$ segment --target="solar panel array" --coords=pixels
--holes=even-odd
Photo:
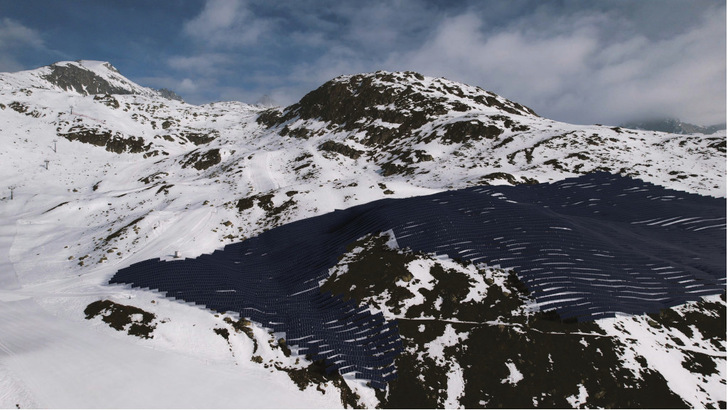
[[[380,389],[397,376],[393,361],[402,348],[396,322],[386,322],[382,315],[320,291],[319,286],[348,244],[367,234],[392,229],[400,247],[513,269],[530,290],[541,310],[555,310],[563,318],[590,320],[622,313],[636,314],[651,312],[725,290],[726,199],[712,198],[665,189],[648,183],[605,173],[595,173],[551,184],[477,187],[406,199],[385,199],[285,225],[195,259],[164,262],[157,259],[141,262],[119,271],[109,282],[156,290],[172,297],[220,311],[236,312],[276,331],[286,332],[288,343],[316,359],[324,359],[330,372],[351,373]]]

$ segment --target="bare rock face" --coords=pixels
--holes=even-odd
[[[389,383],[389,391],[377,393],[381,408],[433,408],[462,406],[466,408],[599,407],[690,407],[673,390],[662,374],[644,364],[646,359],[639,354],[639,341],[625,329],[608,333],[599,323],[567,321],[552,312],[531,312],[525,305],[533,296],[512,271],[473,265],[461,260],[444,263],[432,255],[388,246],[390,237],[386,234],[366,236],[347,246],[347,250],[322,286],[323,290],[365,303],[397,319],[405,351],[395,359],[399,377]],[[719,349],[725,339],[725,293],[720,300],[667,309],[653,314],[620,319],[615,327],[634,325],[639,322],[655,337],[671,341],[664,349],[685,357],[680,365],[697,377],[717,374],[721,358],[698,353],[678,340],[696,336]],[[448,390],[455,380],[462,380],[463,389],[455,396]],[[482,297],[470,299],[477,282],[483,287]],[[639,367],[629,364],[629,357],[641,363]],[[413,273],[411,266],[426,267]]]
[[[413,72],[400,72],[392,73],[380,71],[376,73],[337,77],[306,95],[297,103],[286,108],[282,112],[274,109],[262,113],[258,118],[258,122],[269,127],[283,126],[278,133],[296,138],[309,138],[318,134],[316,130],[291,124],[299,120],[315,120],[327,122],[327,130],[352,132],[363,131],[368,135],[363,144],[370,146],[384,146],[401,139],[416,136],[420,128],[437,118],[451,112],[465,112],[489,107],[496,108],[504,113],[537,116],[533,110],[476,87],[469,87],[443,79],[432,79]],[[479,137],[492,138],[497,136],[503,131],[491,126],[473,127],[469,122],[449,127],[459,131],[470,128]]]
[[[100,315],[101,320],[115,330],[128,332],[127,334],[141,338],[149,339],[154,337],[153,332],[157,325],[155,314],[145,311],[137,307],[116,303],[110,300],[98,300],[88,305],[84,311],[87,320],[91,320]]]
[[[50,66],[52,72],[43,78],[61,88],[70,91],[74,91],[85,95],[108,94],[130,94],[134,93],[130,89],[114,86],[94,72],[72,64],[64,65],[54,64]],[[119,73],[114,67],[106,63],[109,70]]]
[[[375,162],[384,176],[418,174],[422,169],[416,164],[433,161],[434,157],[415,146],[432,142],[457,147],[468,147],[480,141],[486,141],[492,145],[506,144],[513,140],[512,134],[528,131],[530,127],[523,123],[538,116],[533,110],[478,87],[474,87],[441,78],[426,77],[416,72],[379,72],[337,77],[304,96],[300,101],[284,109],[272,108],[259,114],[256,121],[281,136],[294,139],[315,140],[330,135],[334,137],[316,143],[320,151],[356,160],[361,157]]]
[[[141,94],[149,96],[159,97],[169,100],[184,101],[181,97],[173,91],[165,88],[156,90],[140,86],[127,79],[113,66],[107,62],[103,63],[92,62],[96,65],[94,69],[88,67],[86,61],[78,61],[74,62],[60,62],[48,66],[49,72],[40,77],[63,90],[78,93],[84,95],[120,95]]]
[[[182,102],[184,102],[183,98],[177,94],[173,91],[165,88],[161,88],[161,89],[156,90],[159,94],[162,97],[170,100],[174,100]]]
[[[151,147],[151,143],[145,143],[144,139],[138,137],[121,135],[121,133],[108,130],[93,128],[89,128],[82,126],[76,126],[63,133],[59,133],[58,135],[71,141],[77,141],[98,146],[104,147],[107,151],[119,154],[124,153],[139,153],[146,152]]]
[[[197,150],[193,151],[186,155],[184,157],[182,161],[182,168],[192,167],[200,171],[205,170],[221,162],[220,149],[212,149],[204,152]]]

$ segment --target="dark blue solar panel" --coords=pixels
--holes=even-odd
[[[597,173],[550,184],[467,188],[423,197],[382,200],[285,225],[195,259],[163,262],[157,259],[138,263],[119,271],[109,283],[126,283],[136,287],[157,289],[169,296],[217,310],[237,312],[276,331],[286,331],[289,344],[298,346],[300,351],[325,360],[329,369],[355,373],[380,389],[396,375],[392,362],[402,348],[396,324],[386,323],[381,314],[374,315],[336,296],[319,292],[318,282],[328,276],[328,269],[336,264],[346,245],[369,233],[392,230],[400,246],[515,270],[543,310],[555,309],[562,317],[588,320],[611,316],[616,312],[636,314],[651,312],[725,290],[726,200],[678,192],[616,175]]]

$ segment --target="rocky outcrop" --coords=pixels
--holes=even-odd
[[[133,94],[132,90],[125,88],[113,85],[108,81],[92,71],[73,64],[59,65],[61,64],[54,64],[50,66],[50,73],[42,77],[46,80],[62,89],[69,91],[74,91],[84,95],[107,94]],[[109,70],[119,73],[114,67],[106,63]]]
[[[183,168],[191,167],[200,171],[205,170],[221,162],[222,158],[219,149],[213,149],[203,152],[196,150],[191,152],[183,157],[181,163]]]
[[[173,91],[165,88],[161,88],[156,90],[159,95],[164,98],[177,101],[184,102],[184,101],[181,96],[180,96]]]
[[[335,141],[329,140],[321,144],[318,148],[319,150],[327,152],[333,152],[341,154],[352,159],[358,159],[363,153],[362,151],[352,148],[344,144]]]
[[[124,153],[139,153],[146,152],[151,147],[151,143],[146,143],[141,137],[125,136],[118,132],[113,132],[109,130],[91,128],[87,128],[83,126],[77,126],[70,128],[66,133],[58,133],[58,135],[71,141],[78,141],[98,146],[105,147],[107,151],[119,154]]]
[[[258,117],[258,122],[270,128],[280,127],[280,135],[306,139],[320,134],[320,130],[305,127],[300,121],[314,120],[327,122],[326,131],[365,132],[367,136],[362,142],[366,145],[374,147],[386,146],[394,141],[414,136],[421,127],[439,117],[451,112],[464,112],[486,108],[495,108],[505,113],[521,115],[536,116],[535,112],[528,108],[476,87],[469,87],[443,79],[432,79],[413,72],[399,72],[393,73],[380,71],[375,73],[339,77],[328,82],[305,96],[297,103],[282,110],[269,109]],[[503,132],[484,124],[482,129],[474,130],[478,137],[492,138]],[[459,139],[454,134],[459,132],[458,127],[470,127],[463,124],[451,126],[456,128],[450,139]]]
[[[87,66],[90,62],[85,61],[61,62],[47,66],[48,72],[40,77],[63,90],[74,92],[84,95],[117,95],[140,94],[184,102],[182,98],[173,91],[165,88],[155,90],[140,86],[123,77],[118,70],[109,63],[91,62],[96,66],[95,71]]]

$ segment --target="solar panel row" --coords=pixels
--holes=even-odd
[[[335,265],[348,244],[369,233],[392,230],[400,247],[514,269],[543,309],[554,309],[563,317],[590,320],[616,314],[650,312],[725,290],[725,199],[710,198],[670,190],[616,175],[597,173],[552,184],[469,188],[416,198],[383,200],[288,224],[195,259],[167,262],[155,260],[141,262],[119,271],[109,282],[159,290],[170,296],[223,312],[237,312],[276,331],[286,332],[289,344],[297,346],[300,352],[325,361],[329,369],[354,374],[380,389],[397,374],[392,363],[402,347],[396,324],[386,322],[383,316],[319,290],[319,282],[327,278],[329,268]]]

